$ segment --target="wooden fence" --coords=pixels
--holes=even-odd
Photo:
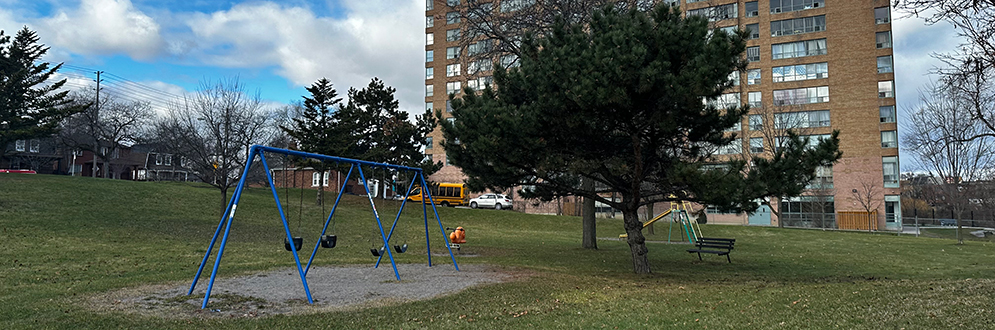
[[[838,213],[836,218],[839,229],[860,230],[878,230],[878,215],[877,211],[872,211],[869,215],[867,212],[853,211],[843,211]]]

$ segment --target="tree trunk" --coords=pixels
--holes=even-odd
[[[219,213],[221,216],[225,216],[224,213],[227,207],[227,188],[222,188],[221,190],[220,188],[222,199],[221,197],[220,203],[221,201],[220,206]]]
[[[654,211],[654,204],[651,203],[646,205],[646,221],[648,221],[652,220],[655,216]],[[650,225],[646,227],[646,230],[649,235],[655,235],[655,233],[654,224],[650,224]]]
[[[323,203],[324,187],[324,179],[325,171],[321,170],[323,171],[319,171],[318,184],[318,189],[316,195],[316,205],[322,205]]]
[[[645,244],[645,239],[642,232],[642,224],[638,218],[638,208],[625,208],[619,210],[622,212],[625,230],[627,235],[627,242],[629,245],[632,257],[633,271],[638,274],[644,274],[651,273],[650,266],[648,260],[648,250]]]
[[[584,197],[582,209],[582,246],[586,249],[597,249],[596,227],[595,206],[595,202],[594,198]],[[583,182],[583,189],[587,191],[594,191],[594,181],[585,178]]]

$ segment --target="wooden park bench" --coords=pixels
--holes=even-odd
[[[729,256],[736,239],[699,237],[694,243],[696,248],[686,250],[690,253],[697,253],[700,261],[701,259],[701,253],[706,253],[726,256],[729,263],[731,263],[731,260]]]

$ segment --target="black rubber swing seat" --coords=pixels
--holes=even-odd
[[[400,246],[394,244],[394,248],[395,252],[400,253],[405,253],[408,247],[407,244],[404,244]]]
[[[378,249],[372,248],[370,250],[373,255],[378,257],[383,255],[385,254],[385,250],[384,247],[382,247]]]
[[[292,251],[294,250],[299,251],[303,245],[303,241],[302,237],[294,237],[293,240],[293,244],[294,246],[292,247],[289,241],[285,238],[284,242],[285,244],[285,249],[288,251]]]
[[[326,248],[334,248],[336,245],[337,239],[336,235],[323,235],[320,240],[321,244],[321,247]]]

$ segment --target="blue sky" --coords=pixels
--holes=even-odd
[[[164,93],[158,93],[129,85],[120,87],[118,92],[126,97],[146,96],[161,99],[197,90],[202,83],[237,76],[251,92],[258,91],[262,98],[273,105],[299,100],[306,92],[303,88],[321,77],[329,78],[343,96],[349,87],[363,88],[375,76],[398,89],[396,96],[405,110],[423,112],[423,48],[424,0],[244,1],[82,0],[0,0],[0,29],[12,34],[24,25],[38,32],[42,42],[51,48],[45,61],[66,63],[62,72],[74,87],[91,85],[97,70],[116,75],[103,82],[113,89],[115,83],[136,82]]]
[[[342,96],[349,87],[362,88],[373,77],[378,77],[395,88],[402,109],[419,114],[423,111],[424,0],[230,1],[102,0],[0,0],[0,29],[12,33],[25,25],[38,32],[44,43],[52,48],[46,61],[67,63],[63,71],[72,86],[82,87],[92,83],[93,71],[99,70],[112,74],[105,83],[113,88],[115,83],[138,82],[161,93],[123,85],[117,91],[126,96],[162,99],[197,90],[202,82],[238,76],[250,91],[258,91],[261,97],[273,106],[297,100],[305,93],[304,87],[323,77],[330,79]],[[930,54],[954,50],[958,42],[953,28],[947,25],[926,26],[922,19],[902,17],[902,13],[893,13],[896,88],[900,115],[918,102],[917,90],[929,80],[928,71],[939,64]]]

